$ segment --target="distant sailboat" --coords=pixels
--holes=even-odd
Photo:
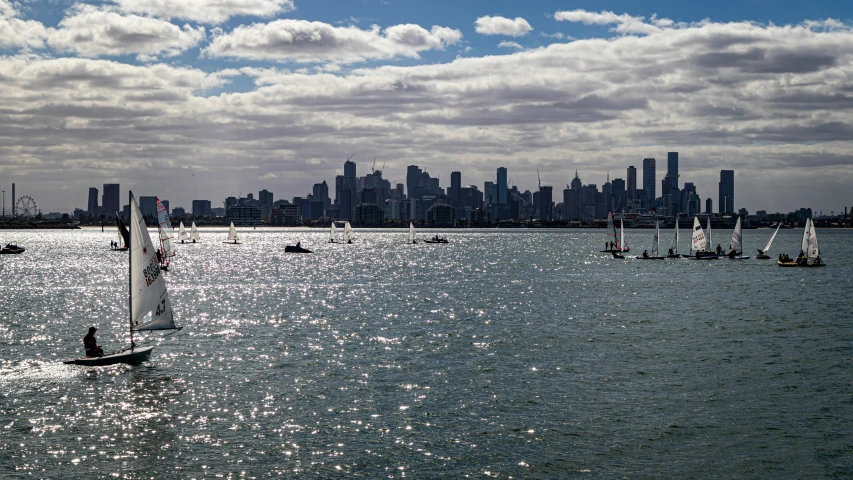
[[[613,221],[612,212],[608,212],[607,221],[607,228],[605,238],[605,249],[600,252],[609,253],[616,251],[619,251],[619,238]]]
[[[173,241],[174,236],[168,214],[164,205],[159,198],[156,198],[157,213],[159,228],[160,250],[161,269],[168,270],[170,263],[170,258],[175,256],[176,252]]]
[[[348,221],[345,223],[344,234],[346,241],[346,243],[350,244],[353,243],[354,235],[352,228],[349,222]]]
[[[117,363],[138,364],[149,359],[153,346],[136,348],[133,337],[134,332],[162,330],[180,330],[181,326],[176,326],[163,275],[157,265],[155,248],[148,233],[144,219],[132,193],[129,192],[129,202],[132,230],[132,237],[128,243],[130,248],[129,261],[129,313],[130,347],[126,349],[99,357],[83,357],[70,360],[63,363],[90,366],[112,365]]]
[[[188,235],[184,225],[182,221],[179,224],[179,233],[178,238],[182,244],[188,239]]]
[[[820,253],[813,222],[811,218],[806,220],[801,247],[801,252],[796,260],[778,260],[778,265],[785,267],[821,267],[825,266],[820,257]]]
[[[338,243],[339,239],[338,238],[337,229],[336,225],[334,221],[332,221],[330,229],[330,236],[329,243]]]
[[[192,222],[190,234],[190,239],[192,243],[196,243],[200,241],[199,234],[197,227],[194,221]]]
[[[410,222],[409,231],[409,242],[407,242],[411,244],[415,244],[417,243],[416,238],[416,234],[415,229],[412,222]]]
[[[661,260],[666,258],[666,257],[658,255],[659,251],[659,245],[660,235],[659,226],[659,222],[656,218],[656,224],[655,231],[651,248],[651,253],[644,251],[643,255],[635,257],[636,259],[647,260]]]
[[[765,249],[758,249],[759,254],[754,258],[759,259],[770,259],[771,257],[767,254],[782,224],[780,221],[776,229],[768,242],[764,248]]]
[[[708,251],[709,245],[709,241],[705,234],[697,217],[694,217],[692,236],[691,250],[694,254],[687,258],[696,259],[715,259],[718,257]],[[710,219],[708,224],[710,227]]]
[[[667,258],[679,258],[682,256],[678,253],[679,233],[679,224],[677,215],[675,221],[674,238],[673,243],[667,255]]]
[[[628,246],[624,231],[624,219],[620,218],[620,224],[619,237],[617,243],[617,249],[623,252],[630,252],[630,247]],[[621,240],[621,244],[618,243]]]
[[[238,236],[237,231],[232,221],[230,224],[228,236],[227,241],[223,243],[234,244],[240,244]]]
[[[738,217],[734,231],[732,237],[730,245],[730,250],[728,254],[728,258],[737,260],[744,259],[748,259],[751,257],[742,255],[742,232],[741,221],[740,217]]]
[[[130,240],[130,232],[121,219],[117,211],[116,214],[116,219],[119,239],[117,243],[122,248],[116,248],[113,250],[120,251],[127,251]]]

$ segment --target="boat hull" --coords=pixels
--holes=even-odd
[[[290,245],[285,247],[285,252],[288,253],[313,253],[313,251],[301,247],[293,246]]]
[[[87,366],[104,366],[122,363],[132,365],[137,365],[148,360],[154,347],[146,347],[110,353],[101,357],[83,357],[62,362],[68,364]]]
[[[437,244],[444,244],[449,243],[448,241],[444,240],[440,241],[430,240],[424,240],[424,243]]]
[[[640,256],[638,256],[634,258],[638,260],[662,260],[666,258],[667,257],[659,256],[650,256],[646,257]]]
[[[755,259],[771,259],[771,257],[767,255],[764,255],[760,254],[755,257]]]
[[[22,247],[12,248],[5,248],[5,247],[0,250],[0,254],[19,254],[23,253],[26,249]]]
[[[777,261],[777,264],[781,267],[798,267],[802,268],[823,267],[827,265],[823,263],[817,264],[809,264],[807,263],[799,264],[795,261],[784,262],[782,261]]]
[[[671,259],[677,259],[682,257],[682,255],[678,254],[674,254],[670,255],[667,255],[666,258]]]

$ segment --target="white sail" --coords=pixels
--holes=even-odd
[[[351,242],[354,238],[354,234],[351,226],[349,222],[348,221],[345,223],[345,227],[344,232],[347,242]]]
[[[131,331],[170,329],[176,328],[170,303],[164,279],[156,259],[156,250],[148,233],[143,216],[132,193],[130,193],[131,236],[130,255],[130,323]]]
[[[801,252],[805,253],[808,249],[808,244],[810,236],[810,230],[811,220],[812,219],[808,218],[805,223],[803,236],[801,244]]]
[[[179,233],[178,237],[179,241],[185,241],[188,239],[188,235],[184,225],[182,221],[179,224]]]
[[[781,226],[781,222],[780,221],[777,227],[777,228],[764,248],[763,251],[766,254],[769,250]]]
[[[338,241],[337,228],[334,221],[331,223],[330,234],[330,242],[336,242]]]
[[[162,259],[161,265],[168,267],[170,263],[169,262],[170,257],[174,256],[174,247],[170,237],[168,235],[161,227],[158,227],[159,240],[161,246],[160,248]]]
[[[700,223],[698,217],[694,217],[694,222],[692,236],[692,241],[691,250],[696,251],[701,251],[706,249],[707,245],[707,240],[703,231]]]
[[[409,243],[415,243],[416,236],[415,229],[413,225],[414,224],[410,222],[409,231]]]
[[[742,253],[742,236],[741,221],[740,217],[738,217],[734,231],[732,237],[730,245],[730,250],[738,253]]]
[[[812,260],[816,259],[820,254],[815,230],[813,221],[810,219],[808,219],[810,232],[809,236],[807,253],[807,257]]]
[[[160,236],[161,252],[165,258],[175,256],[176,252],[173,241],[174,235],[167,211],[161,200],[157,197],[156,198],[157,214],[159,226],[166,234]]]
[[[655,232],[651,249],[651,252],[653,255],[657,255],[659,251],[659,222],[656,218],[656,225]]]
[[[613,221],[612,212],[608,212],[607,223],[607,229],[605,238],[606,246],[605,250],[611,249],[611,243],[618,248],[619,241]]]
[[[228,242],[234,242],[234,243],[238,242],[239,238],[238,237],[237,231],[232,221],[230,224],[228,236]]]
[[[620,218],[620,223],[619,238],[617,241],[618,249],[622,251],[629,251],[630,249],[625,238],[624,231],[624,220]],[[621,246],[618,242],[621,241]]]
[[[678,218],[676,215],[675,224],[675,231],[674,242],[672,247],[673,251],[674,254],[678,254],[679,231],[679,225]]]
[[[196,241],[196,242],[200,241],[199,234],[199,233],[196,225],[194,221],[191,226],[190,236],[190,240],[192,241]]]
[[[711,223],[711,219],[710,215],[708,215],[707,220],[707,228],[708,232],[707,233],[705,250],[709,252],[713,251],[712,248],[712,236]]]

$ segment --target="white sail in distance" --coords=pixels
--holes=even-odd
[[[172,240],[174,236],[168,214],[164,205],[160,199],[156,197],[157,214],[159,227],[165,234],[160,234],[161,252],[164,258],[175,256],[176,250]]]
[[[808,249],[810,234],[811,220],[810,218],[806,220],[804,228],[803,236],[801,244],[801,252],[805,253]]]
[[[617,248],[622,251],[628,251],[629,248],[625,239],[624,230],[624,220],[620,218],[620,223],[619,238],[617,244],[618,246]],[[621,241],[621,246],[618,242]]]
[[[656,225],[655,232],[653,240],[652,248],[652,252],[650,252],[654,255],[657,255],[659,251],[659,220],[656,219]]]
[[[675,229],[674,242],[672,247],[674,255],[678,253],[679,229],[679,227],[678,218],[676,215],[675,224]]]
[[[135,199],[131,191],[130,198],[131,227],[130,232],[131,239],[130,252],[130,295],[131,299],[130,322],[131,331],[175,329],[174,319],[164,279],[156,259],[156,251],[147,230],[144,219]]]
[[[185,241],[188,239],[188,235],[184,225],[182,221],[179,224],[179,233],[178,237],[179,241]]]
[[[813,221],[809,218],[809,230],[810,232],[808,242],[807,257],[813,260],[817,258],[820,254],[815,230]]]
[[[345,233],[346,240],[347,242],[351,242],[354,238],[354,234],[351,226],[348,220],[345,224],[344,235]]]
[[[331,223],[330,232],[330,242],[337,242],[338,238],[337,237],[337,228],[334,221]]]
[[[732,237],[730,245],[730,249],[737,253],[742,253],[742,236],[741,221],[740,217],[738,217],[734,231]]]
[[[709,213],[707,220],[707,228],[708,232],[707,233],[705,250],[709,252],[713,251],[712,241],[711,220],[710,214]]]
[[[228,242],[233,242],[235,243],[239,241],[237,231],[232,221],[230,224],[228,236]]]
[[[780,221],[777,227],[777,228],[764,248],[763,251],[766,254],[769,250],[781,226],[781,222]]]
[[[409,231],[409,243],[415,243],[416,236],[415,229],[412,222],[410,222]]]
[[[199,234],[199,233],[196,225],[194,221],[191,226],[190,237],[191,242],[193,240],[197,242],[200,241]]]
[[[605,250],[609,250],[611,243],[618,249],[619,242],[616,230],[613,221],[612,212],[608,212],[607,221],[607,229],[605,238],[606,244]]]
[[[692,241],[691,250],[697,251],[701,251],[706,249],[707,245],[707,240],[703,231],[700,223],[698,217],[694,217],[694,222],[692,234]]]

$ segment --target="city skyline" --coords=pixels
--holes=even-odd
[[[451,172],[462,172],[462,184],[482,185],[503,165],[516,185],[535,190],[538,174],[559,192],[578,169],[588,181],[603,184],[608,170],[625,179],[624,168],[634,165],[640,190],[644,158],[657,158],[659,190],[668,150],[680,152],[680,177],[689,176],[703,198],[715,198],[720,169],[737,171],[737,208],[792,211],[803,206],[829,212],[851,202],[848,191],[853,178],[853,99],[846,84],[853,62],[853,23],[843,2],[762,4],[725,1],[704,5],[617,1],[469,2],[449,8],[433,3],[255,0],[227,5],[209,0],[189,0],[166,12],[148,0],[92,1],[88,3],[0,2],[0,100],[5,106],[0,121],[0,182],[36,199],[43,212],[88,207],[78,192],[115,183],[143,194],[156,193],[187,209],[193,199],[217,200],[247,190],[267,189],[285,198],[308,193],[305,188],[325,179],[330,190],[352,152],[361,166],[376,163],[394,183],[406,183],[406,166],[421,165],[449,184]]]

